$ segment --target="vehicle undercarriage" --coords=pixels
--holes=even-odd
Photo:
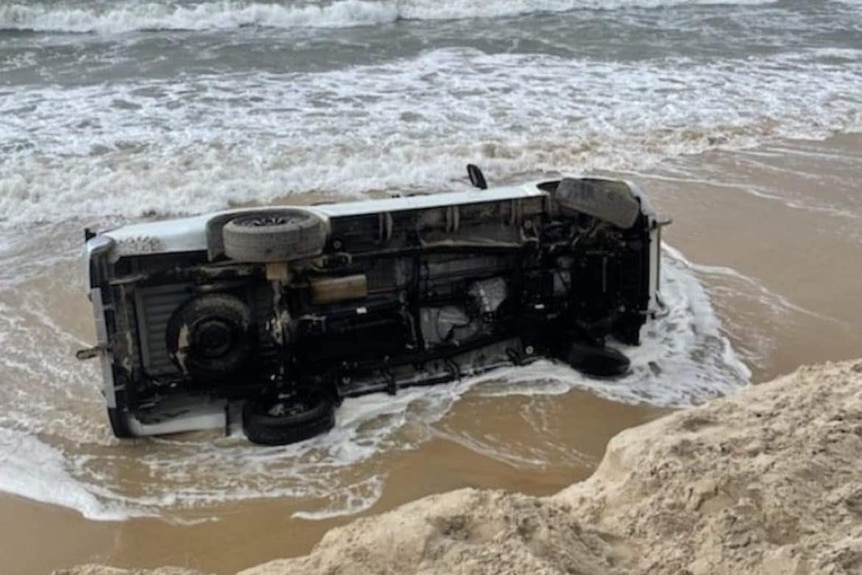
[[[264,208],[219,214],[171,228],[168,224],[88,236],[89,293],[96,312],[99,345],[78,355],[101,357],[109,417],[115,434],[122,438],[228,425],[239,416],[250,441],[278,445],[308,438],[332,428],[335,408],[344,397],[373,392],[396,393],[402,387],[445,383],[507,365],[518,365],[548,356],[598,376],[618,375],[628,368],[627,358],[604,344],[609,337],[627,345],[638,345],[640,328],[658,308],[658,220],[641,193],[628,183],[595,179],[567,179],[535,185],[529,191],[493,190],[308,207]]]

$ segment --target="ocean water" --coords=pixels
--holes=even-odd
[[[334,433],[293,447],[253,448],[241,438],[176,438],[121,445],[110,437],[101,402],[97,367],[73,360],[74,349],[91,345],[92,331],[79,260],[83,229],[213,210],[232,205],[314,197],[352,198],[395,190],[452,190],[466,187],[465,163],[480,163],[490,181],[502,183],[593,170],[646,172],[670,158],[763,145],[789,138],[819,139],[837,133],[862,131],[862,2],[847,0],[461,0],[217,2],[100,0],[0,2],[0,338],[6,350],[0,360],[0,483],[2,491],[70,507],[94,519],[171,514],[224,501],[279,497],[324,501],[305,518],[353,513],[374,503],[386,482],[381,453],[418,448],[462,395],[558,394],[579,388],[616,401],[664,406],[688,406],[747,384],[750,373],[734,352],[692,263],[671,247],[665,251],[664,289],[672,314],[647,328],[644,346],[630,351],[636,370],[621,382],[594,381],[549,362],[440,388],[407,392],[395,399],[370,396],[345,403]],[[540,463],[555,453],[550,447],[529,456]]]

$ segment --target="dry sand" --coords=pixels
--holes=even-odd
[[[309,556],[275,561],[242,571],[242,575],[381,574],[610,574],[656,573],[681,574],[862,574],[862,364],[861,360],[802,368],[790,376],[622,432],[610,441],[605,457],[593,476],[550,497],[535,497],[498,491],[465,489],[421,499],[379,516],[364,518],[329,532]],[[60,572],[64,575],[125,575],[132,573],[93,565]],[[191,570],[134,571],[163,575],[186,575]]]

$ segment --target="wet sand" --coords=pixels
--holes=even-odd
[[[791,142],[746,152],[717,152],[674,160],[645,174],[621,174],[641,183],[659,209],[675,218],[663,239],[693,263],[734,346],[752,370],[756,383],[806,364],[857,357],[862,349],[862,193],[862,136],[840,136],[825,142]],[[46,573],[58,568],[92,561],[131,568],[174,564],[216,573],[229,573],[273,558],[306,553],[329,527],[350,522],[356,515],[312,522],[290,517],[304,506],[294,501],[272,500],[247,502],[180,516],[185,522],[216,515],[219,519],[191,525],[170,524],[160,519],[138,519],[122,522],[91,522],[71,511],[8,496],[0,498],[0,551],[5,575]],[[620,430],[659,416],[664,410],[616,404],[574,391],[562,397],[542,398],[553,405],[545,429],[555,443],[571,446],[562,465],[539,467],[487,457],[454,441],[459,429],[480,429],[502,441],[515,441],[536,429],[513,427],[509,414],[535,399],[514,397],[493,400],[470,396],[463,398],[437,427],[440,435],[414,449],[385,456],[386,482],[381,500],[364,514],[377,513],[422,496],[468,486],[504,489],[545,496],[589,475],[600,460],[609,438]]]
[[[680,179],[679,168],[659,178],[642,178],[643,185],[654,192],[658,203],[672,213],[675,221],[663,239],[684,253],[687,259],[703,266],[728,267],[757,282],[757,286],[720,273],[699,274],[736,349],[748,357],[755,382],[764,381],[804,364],[857,357],[862,349],[862,207],[862,191],[858,184],[862,175],[862,136],[840,136],[825,142],[791,142],[742,153],[714,153],[676,163],[704,180],[695,182]]]
[[[574,475],[568,465],[540,470],[503,463],[446,439],[433,439],[415,451],[400,452],[388,458],[386,488],[380,501],[365,513],[323,520],[294,519],[290,515],[307,507],[302,502],[262,500],[223,506],[201,514],[187,513],[181,519],[191,523],[216,514],[220,520],[188,525],[170,524],[160,519],[137,519],[120,522],[95,522],[86,520],[75,512],[15,497],[0,497],[0,555],[3,559],[2,575],[32,575],[84,563],[95,562],[124,567],[182,566],[219,574],[232,573],[269,559],[308,553],[327,530],[362,516],[388,510],[428,494],[441,493],[464,487],[494,487],[535,495],[546,495],[589,475],[600,460],[609,438],[629,426],[652,419],[660,410],[613,404],[585,393],[572,393],[556,406],[547,427],[558,437],[567,435],[578,445],[581,467]],[[479,399],[465,398],[446,422],[450,428],[464,428],[476,424],[475,413]],[[508,422],[503,408],[481,423],[487,428],[504,428]],[[528,401],[515,399],[511,406]]]

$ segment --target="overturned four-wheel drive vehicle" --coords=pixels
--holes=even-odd
[[[334,425],[334,411],[344,397],[376,392],[395,394],[403,387],[439,384],[544,357],[569,363],[576,369],[598,376],[619,375],[630,367],[626,356],[604,344],[609,337],[625,344],[638,344],[641,326],[661,309],[658,294],[661,223],[644,195],[632,183],[594,178],[573,178],[486,190],[482,173],[470,165],[471,180],[481,189],[327,205],[241,209],[178,220],[132,225],[97,234],[87,231],[88,289],[96,317],[97,346],[77,353],[81,359],[100,356],[109,421],[116,437],[136,437],[212,428],[230,429],[240,421],[248,440],[264,444],[286,444],[324,433]]]

